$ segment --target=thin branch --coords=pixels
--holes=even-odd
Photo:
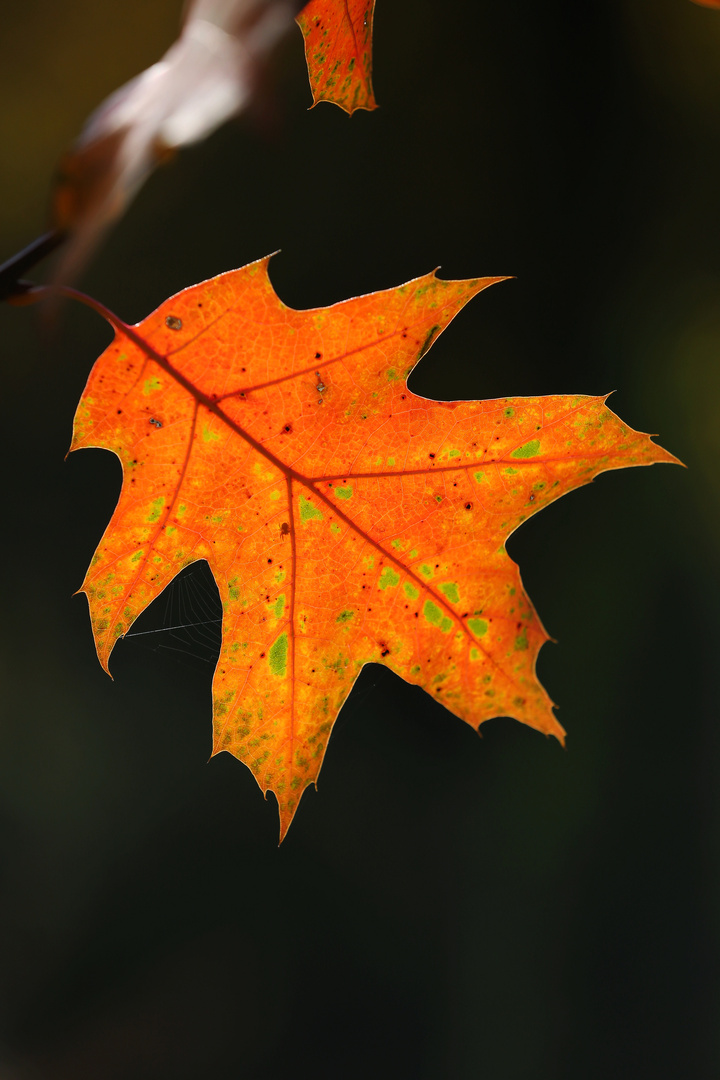
[[[29,270],[59,247],[65,239],[66,234],[59,230],[53,230],[39,237],[25,248],[16,254],[0,266],[0,301],[12,299],[25,293],[33,287],[31,283],[21,280],[21,275]]]

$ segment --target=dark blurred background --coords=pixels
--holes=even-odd
[[[617,391],[611,404],[631,426],[654,433],[689,465],[608,473],[523,526],[509,547],[554,644],[542,651],[538,669],[568,732],[567,750],[506,718],[485,724],[482,737],[379,666],[366,667],[335,728],[317,792],[307,792],[285,843],[277,849],[277,811],[242,765],[224,754],[209,763],[211,656],[202,630],[148,634],[118,644],[109,681],[95,658],[85,600],[73,596],[120,491],[120,465],[106,452],[77,453],[65,462],[75,404],[110,331],[91,311],[66,307],[55,334],[45,335],[35,310],[0,307],[2,485],[0,667],[0,1080],[274,1080],[281,1077],[530,1080],[714,1078],[720,1075],[718,719],[716,661],[720,602],[720,14],[681,0],[377,0],[375,57],[378,112],[348,117],[328,104],[306,112],[310,99],[299,30],[278,54],[257,108],[153,176],[79,283],[129,322],[142,318],[173,291],[281,248],[270,269],[277,292],[291,306],[308,308],[394,285],[441,265],[441,276],[518,275],[472,302],[411,377],[415,392],[442,398]],[[105,94],[158,58],[177,34],[180,0],[28,0],[3,5],[0,38],[0,262],[43,230],[50,177],[58,156]],[[213,586],[200,571],[146,617],[154,628],[213,617]]]

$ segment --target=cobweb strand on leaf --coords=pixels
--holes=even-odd
[[[164,591],[136,621],[131,629],[121,640],[120,647],[138,648],[168,657],[177,664],[206,670],[215,668],[221,647],[222,608],[217,587],[206,560],[199,560],[182,570]],[[353,701],[355,708],[363,703],[379,684],[381,673],[379,665],[370,664],[359,681]],[[346,710],[336,723],[336,728],[342,726],[348,715]]]
[[[152,651],[170,656],[179,663],[185,664],[189,661],[203,667],[214,667],[218,658],[221,642],[222,609],[217,587],[206,561],[200,560],[185,568],[138,619],[122,640]]]

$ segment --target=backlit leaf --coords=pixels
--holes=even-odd
[[[507,715],[561,740],[564,734],[535,675],[536,654],[548,637],[522,586],[518,568],[504,549],[508,535],[539,509],[606,470],[676,459],[620,421],[600,398],[575,395],[442,403],[411,394],[405,381],[416,362],[465,303],[499,278],[444,282],[431,274],[396,288],[315,310],[292,311],[274,293],[265,259],[182,291],[133,328],[114,320],[116,339],[95,364],[76,413],[72,449],[101,446],[118,454],[124,474],[120,499],[84,581],[99,658],[106,669],[114,644],[185,565],[207,559],[224,605],[222,648],[214,678],[214,753],[227,749],[251,768],[262,790],[276,793],[284,836],[305,787],[316,781],[335,718],[364,664],[378,661],[425,690],[475,728],[491,717]]]

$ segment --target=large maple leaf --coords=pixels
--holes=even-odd
[[[536,511],[605,470],[677,459],[629,428],[598,397],[570,396],[451,402],[431,401],[409,392],[405,377],[467,300],[500,278],[445,282],[431,274],[395,288],[312,311],[286,308],[272,289],[265,259],[180,292],[133,328],[112,317],[116,339],[95,364],[76,413],[72,449],[101,446],[118,454],[124,474],[119,502],[81,586],[88,599],[99,658],[106,670],[113,645],[184,566],[206,558],[217,583],[223,606],[222,647],[214,678],[214,752],[228,750],[251,768],[262,790],[276,793],[284,836],[304,788],[316,780],[335,718],[364,664],[378,661],[425,690],[473,727],[505,714],[561,740],[564,734],[534,673],[537,654],[547,636],[521,584],[519,569],[504,549],[507,535]]]
[[[310,0],[296,18],[304,37],[306,58],[314,106],[321,101],[333,102],[350,114],[359,109],[374,110],[377,106],[372,85],[372,37],[374,6],[375,0]]]

